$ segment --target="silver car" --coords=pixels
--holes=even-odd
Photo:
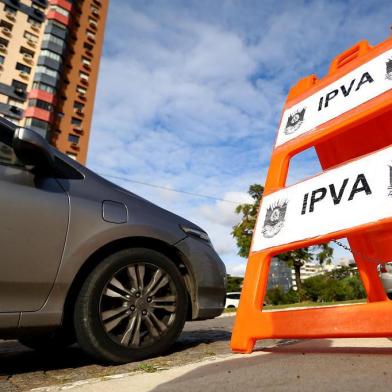
[[[391,262],[383,264],[380,264],[378,269],[380,278],[384,288],[389,298],[392,298],[392,264]]]
[[[225,304],[226,273],[224,265],[214,249],[206,233],[198,226],[151,203],[146,200],[107,181],[53,148],[38,134],[28,129],[20,128],[0,117],[0,339],[17,339],[28,347],[44,350],[51,350],[77,342],[88,353],[101,361],[115,363],[139,360],[162,353],[173,343],[180,333],[186,320],[213,318],[221,314]]]

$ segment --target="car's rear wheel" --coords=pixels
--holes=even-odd
[[[91,273],[84,284],[76,301],[74,317],[75,330],[78,342],[84,350],[101,361],[115,363],[121,363],[138,360],[157,355],[168,349],[181,332],[185,322],[187,311],[187,294],[182,276],[172,261],[165,256],[155,251],[143,248],[138,248],[119,251],[103,260]]]

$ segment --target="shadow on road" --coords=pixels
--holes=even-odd
[[[238,392],[239,390],[256,391],[262,390],[269,391],[337,391],[341,390],[354,391],[375,389],[384,391],[390,391],[391,374],[390,369],[390,361],[386,360],[386,355],[392,356],[392,347],[388,339],[379,340],[376,345],[368,344],[369,340],[362,344],[361,340],[347,339],[348,343],[340,346],[333,346],[333,340],[325,339],[286,342],[279,346],[260,349],[253,355],[239,355],[233,359],[217,362],[213,362],[195,369],[155,388],[152,392],[165,392],[186,389],[190,392],[202,391],[206,392],[220,390]],[[382,346],[385,341],[385,347]]]
[[[115,366],[98,365],[96,361],[87,355],[76,345],[63,350],[49,353],[44,353],[31,350],[27,348],[15,341],[0,342],[0,376],[9,376],[26,373],[37,372],[44,372],[56,370],[94,366],[94,370],[99,376],[99,369],[116,368]],[[231,336],[230,332],[218,329],[208,329],[204,330],[186,331],[182,333],[177,341],[165,355],[178,356],[183,352],[204,344],[229,341]],[[122,368],[128,365],[120,365]]]

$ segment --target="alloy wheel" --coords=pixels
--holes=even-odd
[[[130,264],[114,273],[105,285],[100,298],[100,321],[107,335],[118,344],[132,348],[138,348],[150,346],[168,332],[176,317],[177,292],[175,284],[168,273],[162,268],[150,263],[139,262]]]

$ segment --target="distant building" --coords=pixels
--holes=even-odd
[[[303,266],[301,268],[301,281],[303,281],[311,277],[330,272],[338,268],[341,268],[341,265],[337,265],[332,263],[330,264],[321,265],[318,263],[309,262],[305,262]],[[296,283],[295,278],[295,272],[293,268],[292,273],[292,285],[294,290],[298,289]]]
[[[1,0],[0,9],[0,115],[19,126],[29,127],[48,139],[54,146],[72,158],[84,164],[86,159],[98,71],[102,47],[105,24],[109,0]]]
[[[272,258],[270,266],[268,282],[268,289],[279,286],[286,292],[292,287],[292,272],[291,268],[289,268],[285,262],[281,261],[277,258]]]

